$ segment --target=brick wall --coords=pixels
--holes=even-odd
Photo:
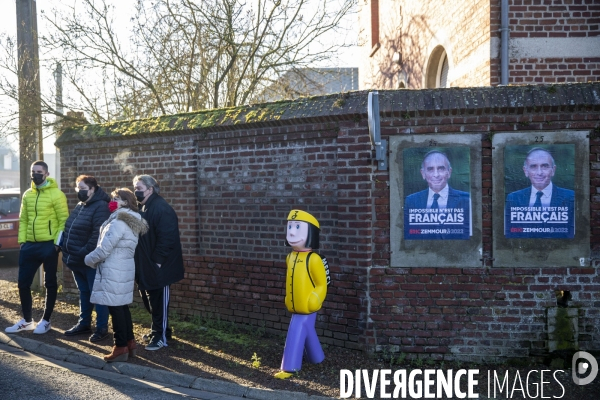
[[[428,73],[428,64],[436,45],[443,46],[450,59],[448,87],[496,86],[500,83],[501,0],[475,0],[402,2],[398,0],[379,0],[379,40],[381,47],[371,57],[371,26],[373,22],[371,7],[375,3],[370,1],[365,3],[359,1],[359,42],[361,46],[360,89],[397,89],[400,80],[406,78],[406,87],[412,89],[426,88],[425,77]],[[532,84],[599,81],[600,77],[600,55],[597,50],[600,46],[600,4],[595,0],[509,0],[509,84]],[[393,56],[397,52],[402,54],[402,65],[393,62]]]
[[[176,128],[119,137],[113,133],[127,121],[107,126],[104,135],[88,135],[83,131],[67,131],[60,140],[63,189],[67,190],[71,208],[75,205],[75,193],[66,189],[80,173],[94,173],[103,187],[129,186],[133,173],[154,173],[163,184],[162,194],[173,205],[180,218],[186,268],[186,278],[172,287],[172,305],[181,315],[218,315],[225,320],[266,327],[270,331],[285,333],[290,316],[283,306],[285,271],[284,221],[290,209],[298,207],[314,213],[323,225],[321,252],[330,260],[333,282],[316,326],[324,343],[373,351],[395,351],[442,359],[487,360],[543,354],[547,342],[545,309],[556,305],[555,290],[571,290],[573,306],[579,309],[580,349],[599,348],[600,338],[597,322],[600,315],[600,127],[600,84],[567,85],[380,92],[382,136],[469,133],[482,137],[483,260],[480,268],[454,268],[448,265],[413,268],[390,268],[390,209],[389,172],[377,170],[370,144],[366,116],[367,92],[320,97],[273,105],[280,108],[277,116],[248,124],[248,120],[261,106],[241,107],[227,119],[212,127],[173,123]],[[524,135],[559,129],[590,130],[590,189],[592,265],[588,267],[493,268],[492,239],[492,157],[490,131],[521,131]],[[194,115],[163,118],[194,120]]]
[[[484,86],[489,86],[488,82],[489,80],[491,62],[489,60],[480,64],[475,68],[453,81],[453,87],[461,87]]]
[[[597,81],[600,77],[600,57],[594,58],[555,58],[533,59],[512,59],[509,65],[509,81],[517,84],[530,83],[555,83],[576,82]]]
[[[509,0],[509,21],[511,46],[513,50],[509,62],[509,84],[584,82],[600,80],[600,54],[597,50],[599,42],[592,44],[596,51],[584,57],[562,56],[571,47],[582,46],[582,41],[600,37],[600,3],[594,0]],[[514,49],[524,42],[516,43],[519,40],[532,38],[547,39],[548,46],[552,47],[552,55],[544,57],[531,56],[531,48]],[[500,41],[500,0],[492,1],[491,14],[491,27],[492,37]],[[500,84],[500,58],[491,59],[491,85]],[[515,58],[514,53],[523,55]]]
[[[242,257],[247,259],[280,260],[282,248],[282,234],[281,215],[298,204],[298,199],[317,213],[322,227],[321,240],[326,243],[333,243],[337,239],[331,229],[337,219],[338,166],[336,139],[338,135],[338,126],[329,124],[296,125],[291,132],[287,127],[236,135],[225,140],[218,138],[198,143],[200,207],[204,218],[200,233],[202,239],[201,254],[218,257]],[[282,134],[286,137],[282,143]]]
[[[514,88],[504,91],[521,99],[509,106],[503,95],[487,100],[496,106],[465,112],[435,109],[436,91],[421,91],[421,94],[400,92],[386,101],[397,109],[396,118],[384,118],[382,135],[470,132],[482,135],[483,237],[482,268],[470,269],[442,268],[434,266],[419,269],[389,268],[389,239],[388,173],[376,173],[377,189],[373,195],[380,200],[374,231],[375,247],[373,267],[369,272],[370,318],[373,322],[367,328],[365,341],[366,347],[382,350],[425,354],[437,359],[466,359],[478,361],[492,361],[498,358],[544,355],[546,347],[546,308],[556,306],[555,290],[569,290],[574,295],[572,306],[579,307],[580,348],[598,348],[600,339],[597,322],[600,317],[600,259],[600,231],[597,227],[600,217],[600,162],[600,134],[598,118],[598,105],[585,104],[591,97],[577,99],[573,107],[554,107],[524,100],[537,98],[532,87]],[[590,142],[591,243],[594,262],[590,268],[494,268],[492,248],[492,146],[485,132],[506,131],[531,131],[532,136],[541,130],[591,129]],[[479,104],[486,90],[471,89],[463,91],[456,90],[454,99],[460,103],[461,94],[472,93],[471,101]],[[403,104],[429,104],[428,110],[417,110],[403,114]],[[502,93],[496,89],[490,93]]]
[[[524,37],[594,37],[599,35],[600,29],[600,4],[594,0],[509,0],[509,23],[511,27],[511,37],[515,38]],[[492,12],[492,19],[500,20],[496,16],[497,9],[495,7]]]
[[[146,140],[110,141],[92,141],[89,146],[75,146],[61,149],[61,185],[67,196],[70,208],[74,207],[78,201],[74,189],[76,176],[83,174],[96,175],[99,185],[109,193],[117,187],[127,187],[133,191],[132,179],[137,174],[149,174],[156,177],[164,186],[161,195],[176,208],[179,218],[179,227],[182,234],[182,242],[185,255],[195,254],[198,247],[198,206],[196,198],[197,190],[197,167],[196,162],[197,152],[192,138],[157,138],[150,143]]]

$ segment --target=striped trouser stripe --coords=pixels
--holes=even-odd
[[[168,309],[170,298],[170,286],[168,285],[163,288],[163,307],[162,330],[162,340],[164,344],[164,346],[167,346],[167,340],[166,335],[168,323]]]

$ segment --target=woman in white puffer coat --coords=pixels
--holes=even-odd
[[[90,300],[93,304],[107,305],[112,319],[115,344],[110,355],[103,357],[106,362],[127,361],[129,356],[134,356],[136,348],[130,311],[128,306],[133,300],[135,269],[134,257],[139,235],[144,233],[149,229],[146,221],[142,219],[138,212],[137,202],[133,192],[126,188],[117,189],[111,193],[112,200],[108,207],[114,211],[101,227],[97,247],[85,257],[85,264],[97,270]]]

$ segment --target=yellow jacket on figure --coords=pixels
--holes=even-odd
[[[304,314],[309,314],[317,311],[321,308],[327,292],[327,278],[324,264],[320,256],[310,250],[294,251],[287,256],[286,261],[287,266],[285,303],[288,310],[293,313]]]

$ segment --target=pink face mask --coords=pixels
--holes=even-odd
[[[111,213],[118,209],[118,203],[115,201],[110,201],[108,204],[109,209]]]

